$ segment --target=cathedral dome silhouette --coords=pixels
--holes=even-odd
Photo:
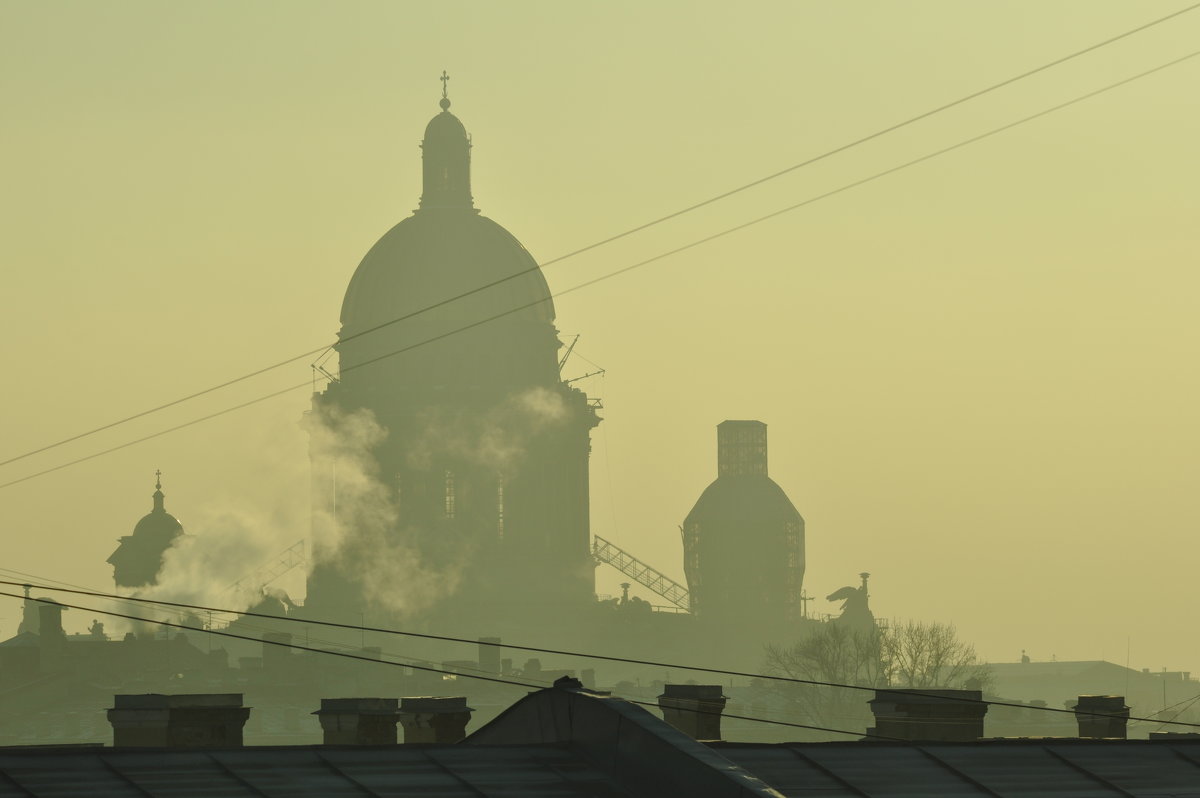
[[[419,211],[390,229],[368,252],[353,275],[346,292],[340,315],[344,337],[477,289],[486,288],[423,314],[469,322],[509,309],[519,308],[510,317],[547,324],[554,322],[554,310],[549,287],[534,258],[510,232],[492,220],[471,211],[440,209]]]
[[[422,184],[418,209],[383,234],[361,260],[344,293],[336,351],[337,372],[324,369],[325,356],[313,366],[328,382],[316,391],[304,424],[310,430],[314,530],[337,524],[351,544],[315,552],[304,611],[333,620],[375,610],[406,623],[414,612],[425,622],[449,629],[465,622],[484,630],[549,615],[577,618],[594,600],[588,507],[590,432],[599,422],[598,403],[562,378],[552,293],[534,257],[510,232],[475,209],[470,180],[472,141],[443,89],[439,109],[426,126],[421,146]],[[378,477],[379,496],[389,496],[390,515],[375,512],[344,474],[342,443],[359,441],[354,431],[373,429],[361,466]],[[391,552],[411,551],[415,556],[393,568]],[[415,577],[429,584],[408,596]]]
[[[156,488],[152,496],[153,504],[151,512],[142,517],[135,526],[131,536],[138,538],[151,538],[168,537],[172,538],[183,531],[182,525],[178,519],[165,510],[164,497],[159,479],[156,483]]]
[[[343,374],[369,362],[388,358],[392,371],[403,370],[402,379],[420,373],[422,384],[536,384],[557,377],[555,314],[550,289],[535,259],[510,232],[475,209],[470,192],[470,139],[461,121],[448,111],[449,99],[442,97],[442,110],[428,123],[422,143],[423,189],[418,210],[385,233],[363,258],[350,281],[342,305],[338,351]]]
[[[155,583],[162,561],[163,554],[184,531],[180,521],[165,510],[161,479],[156,479],[152,510],[138,521],[131,534],[120,538],[118,547],[106,561],[114,567],[114,580],[120,587],[135,587]]]

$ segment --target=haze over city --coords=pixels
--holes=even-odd
[[[420,133],[437,108],[445,68],[454,109],[471,133],[474,204],[515,234],[540,264],[774,172],[1176,10],[1178,3],[1087,0],[977,4],[914,2],[691,4],[105,3],[6,2],[0,5],[0,94],[4,99],[0,313],[9,381],[0,429],[1,461],[333,342],[347,281],[378,236],[416,209],[421,190]],[[823,596],[869,572],[876,617],[951,622],[985,661],[1105,659],[1137,668],[1191,670],[1197,653],[1180,611],[1191,606],[1200,451],[1196,243],[1199,60],[1194,59],[998,135],[555,300],[556,323],[566,343],[581,335],[562,376],[602,373],[573,383],[604,403],[591,440],[591,530],[683,581],[680,524],[716,473],[715,425],[727,419],[759,419],[770,427],[770,472],[805,517],[809,610],[835,612]],[[102,589],[113,581],[106,557],[147,510],[158,468],[169,507],[192,535],[229,535],[265,557],[310,534],[308,391],[300,390],[1,489],[7,568]],[[554,293],[962,141],[1190,53],[1200,31],[1193,13],[641,233],[545,267]],[[1,468],[5,484],[307,380],[310,359]],[[622,575],[598,569],[597,593],[618,595]],[[20,622],[17,602],[0,612],[5,638]],[[92,618],[67,616],[72,631]]]

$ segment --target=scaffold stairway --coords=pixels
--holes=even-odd
[[[597,562],[609,565],[668,601],[675,606],[685,610],[690,608],[688,590],[681,585],[604,538],[596,535],[593,542],[593,557]]]
[[[257,591],[263,590],[275,581],[290,571],[307,563],[305,539],[297,541],[251,573],[246,575],[226,588],[226,593],[235,593],[246,590]]]

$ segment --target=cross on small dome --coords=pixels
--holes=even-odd
[[[441,76],[439,79],[443,85],[443,93],[442,98],[439,102],[440,107],[444,110],[448,110],[451,104],[448,98],[448,82],[450,77],[444,69]]]

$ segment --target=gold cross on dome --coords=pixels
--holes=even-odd
[[[443,84],[443,98],[448,98],[448,82],[450,77],[446,71],[444,70],[441,77],[439,78]]]

